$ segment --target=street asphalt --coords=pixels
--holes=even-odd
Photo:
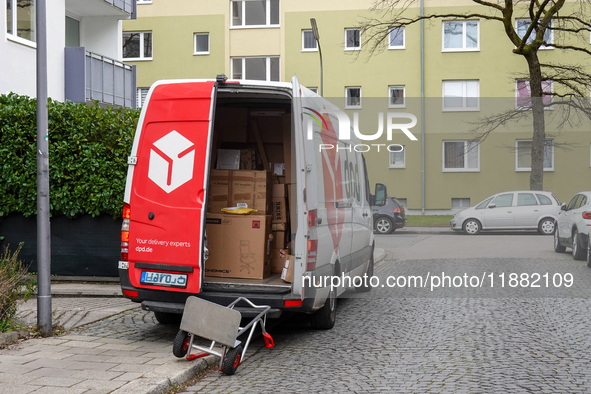
[[[83,394],[159,394],[194,377],[199,372],[219,363],[219,357],[209,356],[190,361],[173,357],[172,346],[178,327],[158,324],[151,312],[142,311],[139,305],[121,297],[121,291],[118,283],[77,282],[55,283],[51,286],[52,296],[53,324],[63,326],[68,333],[63,336],[28,339],[0,348],[0,394]],[[35,324],[37,313],[36,300],[32,299],[18,306],[17,316],[24,324]],[[376,248],[374,256],[377,263],[387,255],[383,249]],[[247,355],[257,352],[254,345]],[[9,341],[16,339],[10,335],[4,335]],[[202,340],[202,345],[210,344]]]

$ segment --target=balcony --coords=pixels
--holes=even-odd
[[[135,19],[136,9],[136,0],[66,0],[66,10],[81,17],[94,16],[119,16],[125,19],[128,18]]]
[[[94,53],[86,51],[84,47],[66,47],[65,52],[65,99],[75,102],[85,102],[89,103],[97,99],[102,106],[123,107],[136,110],[136,71],[135,67],[113,59]]]

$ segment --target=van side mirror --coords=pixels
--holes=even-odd
[[[489,204],[488,208],[496,208],[496,204],[494,203],[490,203],[492,204]]]
[[[386,205],[387,191],[386,185],[380,183],[376,183],[375,190],[375,200],[374,205],[378,206],[382,206]]]
[[[561,211],[565,211],[567,210],[566,207],[566,203],[562,203],[560,207]]]

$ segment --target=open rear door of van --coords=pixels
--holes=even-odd
[[[158,83],[153,86],[147,101],[147,109],[143,112],[133,146],[126,189],[125,202],[129,204],[130,217],[129,240],[129,277],[132,285],[137,288],[195,293],[199,293],[202,285],[203,250],[206,210],[206,188],[208,183],[213,123],[217,85],[214,81],[194,82],[171,81]]]

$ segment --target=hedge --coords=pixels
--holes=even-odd
[[[140,111],[106,108],[100,108],[97,104],[90,106],[83,103],[60,102],[49,99],[48,104],[50,183],[50,206],[52,215],[63,215],[70,218],[86,214],[94,216],[109,214],[115,218],[121,215],[127,168],[127,158],[130,152]],[[36,214],[36,134],[36,99],[11,93],[0,97],[0,217],[13,213],[19,213],[27,217]]]

